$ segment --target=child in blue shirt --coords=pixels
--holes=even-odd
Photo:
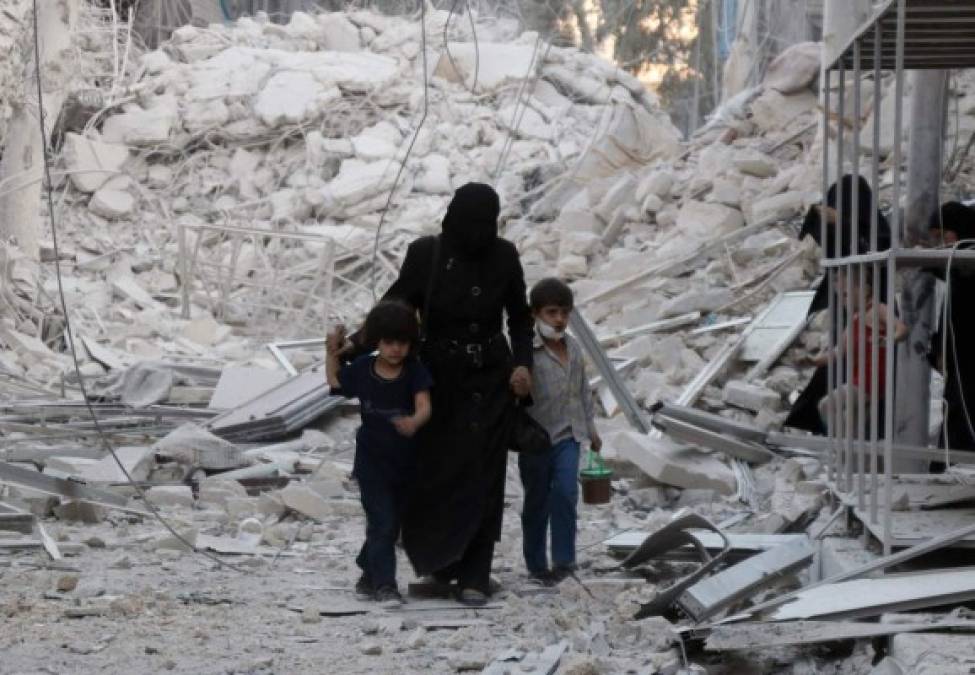
[[[396,302],[382,302],[372,309],[366,318],[364,329],[367,344],[376,346],[377,353],[361,356],[345,366],[340,365],[341,355],[350,348],[344,327],[338,325],[327,337],[326,377],[333,394],[359,399],[362,423],[357,433],[353,473],[359,484],[361,500],[366,516],[366,537],[356,562],[363,572],[356,586],[357,594],[373,598],[388,606],[402,604],[395,577],[396,564],[395,547],[416,467],[414,436],[431,416],[430,390],[432,382],[430,374],[414,355],[413,348],[418,343],[418,324],[415,312],[406,305]]]

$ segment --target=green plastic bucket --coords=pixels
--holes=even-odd
[[[587,504],[604,504],[610,502],[611,494],[611,479],[613,474],[612,470],[606,468],[601,456],[597,453],[589,451],[587,467],[580,471],[580,480],[582,488],[583,502]]]

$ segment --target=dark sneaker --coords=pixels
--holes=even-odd
[[[574,576],[575,570],[574,566],[559,565],[552,568],[550,575],[553,584],[557,584],[569,577]]]
[[[543,586],[552,586],[554,582],[551,571],[547,569],[538,571],[529,572],[529,577],[535,582]]]
[[[375,591],[375,599],[382,607],[392,609],[400,607],[405,603],[398,589],[392,586],[382,586]]]
[[[371,599],[375,592],[372,582],[364,572],[355,584],[355,594],[364,599]]]
[[[471,607],[482,607],[488,604],[488,598],[486,594],[479,590],[468,588],[460,589],[457,594],[457,601],[464,605]]]

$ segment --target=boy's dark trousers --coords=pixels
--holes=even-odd
[[[359,481],[361,502],[366,515],[366,537],[356,562],[376,589],[386,586],[396,587],[396,559],[395,546],[399,536],[402,517],[407,504],[408,484],[397,480],[370,479]]]

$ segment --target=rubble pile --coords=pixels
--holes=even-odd
[[[898,618],[848,628],[799,626],[791,643],[758,619],[700,634],[705,623],[829,576],[853,527],[825,510],[829,489],[820,455],[794,450],[778,431],[790,399],[809,375],[801,356],[822,344],[822,324],[805,325],[819,255],[812,242],[797,240],[797,220],[820,196],[822,133],[815,87],[820,53],[816,44],[794,45],[774,63],[765,82],[725,103],[691,139],[683,139],[651,94],[626,72],[576,49],[552,46],[508,20],[478,17],[475,26],[448,12],[429,9],[425,22],[366,11],[294,15],[283,25],[260,15],[230,24],[179,28],[159,50],[131,56],[131,67],[98,114],[63,127],[55,173],[64,288],[73,330],[59,318],[52,246],[43,246],[41,265],[8,246],[0,249],[0,432],[0,610],[13,627],[0,644],[13,669],[29,667],[47,647],[94,669],[260,672],[334,671],[644,673],[704,672],[704,664],[758,672],[867,672],[874,654],[863,641],[845,653],[808,646],[889,628]],[[573,281],[579,313],[617,373],[591,372],[615,492],[611,504],[580,506],[578,575],[553,588],[525,581],[518,518],[522,490],[513,459],[505,493],[509,508],[493,571],[502,589],[484,610],[471,611],[415,586],[401,611],[356,601],[351,594],[364,520],[351,470],[357,411],[325,389],[321,364],[324,327],[335,320],[355,323],[394,276],[409,240],[436,231],[452,190],[471,179],[495,184],[502,196],[504,234],[518,245],[529,282],[553,274]],[[638,433],[606,378],[620,382],[655,430]],[[40,622],[51,628],[38,647],[14,637]],[[970,631],[967,616],[924,618]],[[88,403],[67,351],[77,347]],[[975,109],[962,104],[957,127],[967,129]],[[812,571],[813,535],[827,536]],[[223,564],[199,574],[204,552]],[[678,530],[679,547],[653,539]],[[900,635],[904,655],[917,645],[907,633]],[[400,583],[413,578],[401,555]],[[959,77],[956,97],[975,89]],[[848,127],[834,119],[828,134]]]

